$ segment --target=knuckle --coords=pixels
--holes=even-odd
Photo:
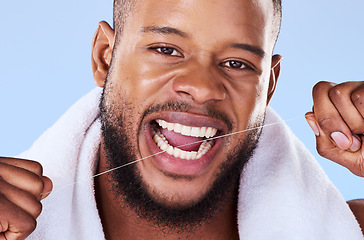
[[[317,83],[316,83],[313,88],[313,94],[314,94],[320,90],[321,89],[327,86],[328,83],[329,85],[329,83],[325,81],[321,81]]]
[[[329,90],[329,96],[331,100],[336,101],[334,100],[339,101],[345,98],[346,97],[345,94],[343,87],[341,85],[337,85],[339,86],[334,87]]]
[[[357,92],[359,91],[354,91],[351,95],[351,99],[354,104],[356,105],[363,106],[364,104],[364,93],[363,91]]]
[[[29,161],[29,165],[33,172],[37,173],[38,175],[42,175],[43,171],[43,166],[39,163],[35,161]]]
[[[318,119],[318,123],[321,129],[325,132],[329,129],[332,128],[333,124],[333,119],[330,117],[324,117],[326,118]]]
[[[320,81],[316,83],[314,87],[315,88],[319,88],[325,86],[326,86],[331,83],[327,82],[328,81]]]

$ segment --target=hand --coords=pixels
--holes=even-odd
[[[326,82],[320,82],[315,85],[313,89],[313,101],[314,103],[313,112],[306,113],[306,118],[309,124],[315,133],[317,144],[317,150],[320,155],[342,165],[358,176],[364,177],[364,117],[364,82],[360,81],[358,82],[346,82],[341,84],[337,84]]]
[[[36,219],[40,214],[42,209],[41,200],[48,196],[49,193],[52,189],[52,183],[50,179],[42,175],[42,166],[38,163],[33,161],[11,158],[6,158],[0,157],[0,236],[0,240],[17,240],[24,239],[34,231],[36,226]]]

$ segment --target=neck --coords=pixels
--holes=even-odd
[[[97,204],[106,239],[110,240],[119,239],[199,239],[238,239],[236,197],[234,192],[220,209],[208,223],[204,223],[194,228],[190,231],[177,231],[165,228],[162,229],[153,223],[141,218],[123,201],[122,197],[116,196],[112,190],[112,178],[110,174],[106,174],[95,178],[95,192]],[[98,167],[98,173],[107,170],[105,159],[101,149],[99,166]]]

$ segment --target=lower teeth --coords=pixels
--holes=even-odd
[[[176,147],[171,146],[166,139],[160,132],[161,131],[157,130],[153,137],[154,141],[161,150],[165,151],[169,154],[175,156],[173,157],[189,160],[193,160],[201,158],[204,155],[211,149],[214,144],[213,141],[210,141],[204,140],[200,146],[198,151],[185,151],[180,149]]]

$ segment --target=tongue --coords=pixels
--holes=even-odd
[[[160,129],[161,132],[165,137],[170,145],[178,148],[185,151],[198,151],[199,148],[202,142],[201,141],[205,138],[200,137],[197,137],[185,136],[179,133],[173,132],[175,131],[170,131],[167,129]],[[198,142],[199,143],[196,143],[194,142]]]

